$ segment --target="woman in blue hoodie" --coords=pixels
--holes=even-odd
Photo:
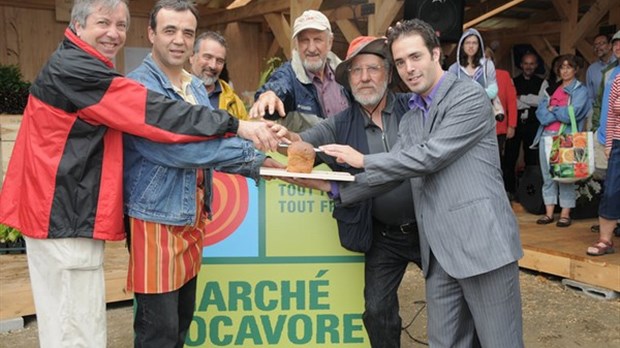
[[[562,227],[567,227],[571,225],[570,211],[576,205],[576,188],[574,183],[560,183],[553,180],[549,172],[549,161],[546,155],[544,141],[548,139],[543,137],[561,134],[573,133],[568,110],[569,105],[573,107],[578,131],[583,131],[586,117],[591,107],[586,88],[576,77],[580,65],[577,57],[571,54],[567,54],[556,58],[553,68],[559,79],[559,85],[555,85],[551,81],[542,98],[536,111],[536,115],[541,124],[538,130],[531,148],[539,147],[540,163],[543,180],[542,194],[546,212],[544,216],[537,220],[537,224],[548,224],[554,221],[553,215],[558,199],[561,209],[560,217],[555,226]]]
[[[449,68],[448,71],[456,75],[461,79],[470,79],[479,83],[485,90],[490,100],[496,97],[498,92],[498,88],[496,80],[496,76],[495,67],[492,61],[488,60],[484,57],[484,44],[481,35],[477,30],[470,28],[463,33],[459,41],[457,62],[453,63]]]

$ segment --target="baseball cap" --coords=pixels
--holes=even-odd
[[[352,40],[347,51],[346,59],[337,66],[335,74],[335,78],[337,82],[349,90],[350,89],[347,72],[351,62],[357,55],[365,53],[375,54],[383,58],[388,58],[388,49],[385,37],[363,36],[360,36]]]
[[[612,43],[617,40],[620,40],[620,30],[616,32],[613,36],[611,40]]]
[[[300,16],[296,18],[293,27],[293,32],[292,37],[294,38],[302,31],[308,29],[314,29],[322,31],[328,30],[330,33],[332,32],[330,23],[326,16],[322,13],[318,11],[314,10],[305,10]]]

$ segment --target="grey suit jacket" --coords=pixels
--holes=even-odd
[[[384,191],[386,183],[411,178],[417,220],[421,231],[420,235],[423,267],[426,275],[431,250],[440,264],[450,276],[458,279],[474,276],[494,270],[523,257],[517,222],[504,190],[491,104],[483,88],[471,81],[457,79],[455,75],[447,72],[434,97],[426,121],[420,109],[410,110],[403,118],[400,125],[398,142],[389,153],[366,155],[364,159],[366,172],[356,175],[356,183],[341,186],[341,200],[343,205]]]

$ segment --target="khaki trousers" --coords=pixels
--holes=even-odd
[[[45,348],[83,347],[88,348],[106,348],[106,311],[103,263],[104,241],[83,238],[37,239],[25,237],[29,270],[36,311],[40,347]]]

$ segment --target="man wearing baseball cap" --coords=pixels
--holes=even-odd
[[[401,324],[397,291],[409,262],[415,262],[420,268],[420,257],[418,231],[413,210],[413,201],[410,180],[405,180],[392,187],[387,191],[371,199],[362,200],[359,204],[347,207],[336,204],[333,215],[337,220],[341,245],[350,250],[365,253],[365,309],[363,320],[372,347],[400,347]],[[365,154],[386,152],[397,142],[399,122],[408,109],[408,101],[412,94],[395,94],[388,90],[392,71],[385,38],[362,36],[353,40],[349,47],[346,60],[339,64],[335,72],[336,81],[346,88],[353,96],[352,105],[341,113],[325,120],[300,134],[288,134],[292,141],[303,140],[317,146],[336,143],[349,145]],[[338,183],[319,180],[291,180],[296,184],[326,191],[333,200],[339,197]],[[345,171],[355,174],[360,170],[334,162],[333,157],[323,156],[323,160],[335,171]]]
[[[335,79],[335,70],[341,59],[331,52],[333,37],[330,23],[326,16],[319,11],[307,10],[295,20],[292,33],[293,42],[292,59],[284,64],[274,72],[266,83],[256,92],[254,104],[249,113],[250,118],[259,118],[263,117],[274,119],[287,116],[289,112],[295,112],[284,119],[280,120],[287,128],[298,131],[313,125],[324,118],[338,114],[349,106],[349,101],[347,93]],[[280,116],[275,115],[276,110]]]

